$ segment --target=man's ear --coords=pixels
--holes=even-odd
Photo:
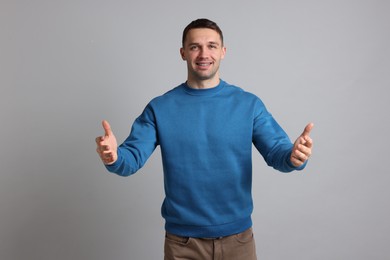
[[[180,54],[182,59],[185,60],[186,60],[184,53],[184,51],[183,47],[181,48],[180,49]]]
[[[221,59],[225,59],[224,58],[226,54],[226,48],[224,45],[222,48],[222,52]]]

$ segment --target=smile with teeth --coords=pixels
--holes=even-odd
[[[211,63],[213,62],[197,62],[196,65],[200,67],[207,67],[213,64]]]

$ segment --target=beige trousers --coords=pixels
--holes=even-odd
[[[181,237],[168,233],[166,233],[164,249],[164,260],[232,260],[257,260],[256,254],[255,243],[252,228],[251,228],[241,233],[216,239],[204,238]]]

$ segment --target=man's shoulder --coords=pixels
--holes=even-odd
[[[157,105],[165,103],[170,100],[177,98],[178,95],[179,97],[182,93],[183,84],[179,84],[181,85],[176,86],[162,94],[153,98],[149,103],[149,105]]]
[[[245,89],[233,84],[230,84],[225,82],[225,88],[230,92],[240,98],[252,100],[260,100],[260,98],[255,94],[246,90]]]

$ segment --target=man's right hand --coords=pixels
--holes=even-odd
[[[118,160],[117,149],[118,147],[116,138],[114,135],[108,122],[104,120],[102,123],[102,125],[104,129],[104,136],[100,136],[96,138],[97,148],[96,150],[100,157],[102,161],[105,165],[110,165],[116,162],[117,158]]]

